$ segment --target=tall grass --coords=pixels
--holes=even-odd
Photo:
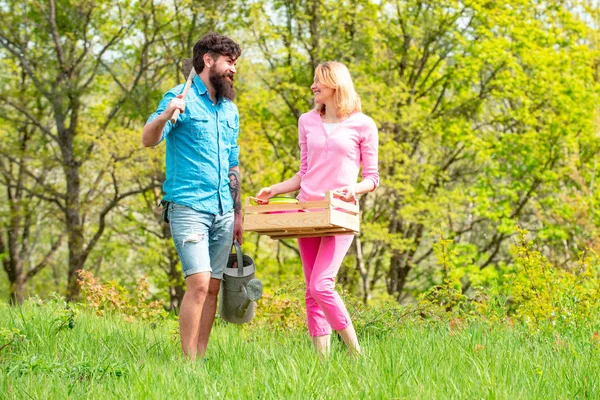
[[[170,320],[157,324],[124,321],[121,317],[108,315],[101,317],[85,312],[75,315],[64,310],[61,301],[37,303],[30,301],[19,307],[0,306],[0,397],[9,399],[118,398],[160,399],[171,398],[374,399],[408,398],[447,399],[551,399],[600,398],[600,342],[591,330],[533,333],[526,328],[478,323],[451,325],[443,322],[420,324],[408,322],[385,334],[364,334],[360,337],[366,354],[356,360],[346,354],[343,344],[334,339],[331,357],[325,361],[314,354],[307,336],[302,332],[275,330],[262,326],[235,326],[216,321],[206,359],[190,362],[182,357],[176,337],[176,321]]]

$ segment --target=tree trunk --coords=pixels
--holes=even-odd
[[[63,115],[60,111],[55,109],[55,114],[59,131],[59,139],[61,143],[62,156],[64,161],[63,168],[66,180],[66,198],[65,217],[68,239],[69,266],[68,268],[67,301],[78,301],[80,294],[80,287],[77,278],[77,271],[81,269],[85,263],[84,248],[84,235],[80,212],[80,192],[81,188],[80,184],[79,163],[75,158],[73,143],[73,135],[71,131],[72,127],[68,129],[64,128],[64,119]]]
[[[24,275],[22,272],[22,266],[21,268],[21,273],[17,274],[16,278],[13,283],[12,281],[10,287],[10,298],[9,300],[11,305],[19,305],[23,303],[24,298],[25,286],[25,282]]]
[[[361,278],[361,286],[363,294],[363,304],[366,306],[370,297],[369,286],[369,268],[365,264],[362,248],[362,242],[359,236],[356,236],[354,241],[356,253],[357,261],[357,265]]]
[[[307,3],[308,13],[310,17],[310,46],[309,53],[313,70],[313,75],[316,67],[319,61],[320,45],[320,33],[319,24],[321,19],[320,6],[320,0],[312,0]]]
[[[182,271],[177,268],[179,261],[178,255],[173,245],[170,245],[166,250],[169,265],[167,274],[169,283],[169,294],[170,298],[169,307],[170,311],[176,311],[180,306],[185,292],[184,287],[185,282]],[[165,240],[171,237],[171,234],[169,225],[161,221],[159,222],[163,224],[163,236]]]

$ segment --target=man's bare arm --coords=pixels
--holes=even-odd
[[[242,245],[243,236],[242,217],[241,188],[241,178],[239,170],[239,167],[231,167],[228,174],[230,182],[229,183],[230,190],[234,204],[234,226],[233,239]]]
[[[164,128],[176,109],[179,109],[182,114],[185,110],[185,102],[182,98],[184,95],[180,94],[171,101],[163,112],[155,119],[144,126],[142,134],[142,143],[144,147],[150,147],[154,146],[160,142]]]
[[[241,176],[239,171],[239,167],[231,167],[228,174],[229,180],[229,184],[230,190],[234,204],[234,209],[236,214],[241,214],[241,208],[242,210],[241,201]]]

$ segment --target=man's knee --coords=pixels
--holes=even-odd
[[[186,280],[186,292],[190,298],[194,301],[200,302],[204,300],[209,293],[210,284],[209,273],[200,273],[189,276]]]
[[[216,297],[218,295],[220,288],[221,280],[219,279],[211,278],[210,281],[208,288],[208,296],[212,297]]]

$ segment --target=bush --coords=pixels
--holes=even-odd
[[[78,281],[81,286],[83,307],[92,310],[98,315],[103,315],[107,312],[120,314],[124,316],[127,321],[139,320],[151,322],[157,322],[166,318],[168,314],[165,310],[163,300],[150,301],[149,285],[145,277],[141,278],[137,283],[135,292],[131,293],[126,289],[113,281],[106,284],[100,284],[90,271],[78,270]]]
[[[534,247],[533,242],[527,240],[527,231],[519,230],[518,242],[511,247],[511,252],[515,259],[514,271],[508,274],[504,289],[510,300],[506,312],[515,318],[524,322],[531,327],[538,327],[547,325],[579,327],[585,325],[598,323],[600,314],[600,280],[596,253],[588,249],[582,253],[576,267],[570,270],[554,266],[538,251]]]
[[[474,288],[470,296],[466,296],[462,290],[460,266],[463,261],[459,258],[451,240],[441,240],[435,247],[435,252],[443,273],[443,281],[426,292],[420,297],[419,304],[429,311],[429,315],[447,320],[463,319],[467,318],[489,323],[506,322],[510,324],[523,323],[531,329],[540,329],[591,326],[599,323],[600,317],[600,278],[597,256],[592,250],[585,250],[575,268],[566,269],[553,265],[536,249],[532,241],[527,240],[528,231],[519,229],[516,242],[510,249],[515,261],[510,265],[504,267],[504,275],[495,281],[488,281],[487,285]]]
[[[251,326],[268,326],[270,329],[283,332],[288,331],[294,331],[299,332],[305,329],[306,322],[306,316],[304,302],[304,282],[299,282],[282,286],[272,294],[265,293],[261,299],[257,303],[256,315]]]

